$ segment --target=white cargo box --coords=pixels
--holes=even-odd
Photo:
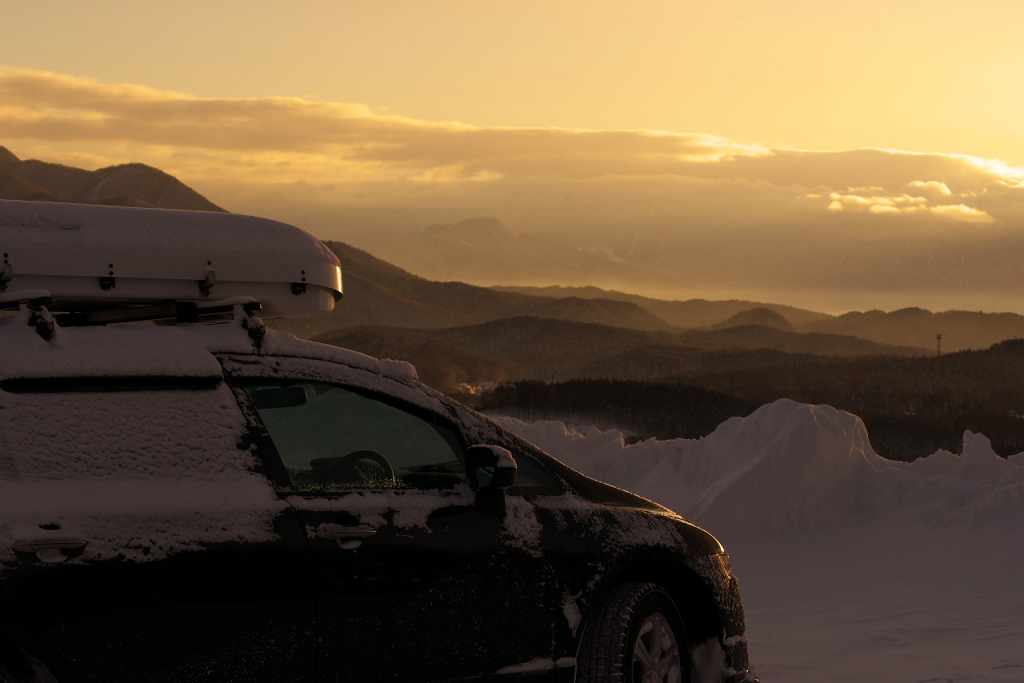
[[[0,291],[47,290],[52,297],[54,311],[72,311],[172,301],[207,301],[250,296],[262,302],[261,318],[302,317],[330,312],[342,293],[340,265],[335,255],[317,239],[293,226],[262,218],[226,213],[0,200]]]

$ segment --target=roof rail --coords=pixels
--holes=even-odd
[[[214,322],[233,319],[236,306],[241,306],[244,313],[251,316],[263,309],[261,303],[254,298],[238,297],[239,298],[208,302],[182,301],[172,301],[160,304],[116,307],[59,314],[55,316],[58,323],[63,327],[83,326],[146,321],[167,321],[178,323]]]
[[[49,292],[45,290],[25,290],[13,292],[0,292],[0,310],[27,310],[29,314],[27,322],[29,326],[34,327],[39,335],[46,341],[50,340],[56,328],[55,320],[48,308],[53,302]]]
[[[20,290],[10,292],[4,291],[0,291],[0,310],[18,310],[22,304],[37,307],[50,307],[52,304],[52,298],[49,291],[45,290]]]
[[[262,308],[261,302],[249,297],[237,297],[213,302],[171,301],[159,304],[110,307],[52,315],[49,309],[53,299],[47,290],[21,290],[12,292],[0,292],[0,311],[28,311],[27,325],[34,327],[42,338],[49,341],[57,327],[103,326],[109,324],[151,321],[155,322],[166,321],[180,324],[222,322],[238,320],[258,350],[267,331],[265,324],[256,315]]]

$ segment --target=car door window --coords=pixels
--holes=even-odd
[[[293,488],[300,490],[337,490],[357,488],[451,489],[465,480],[462,449],[453,430],[425,415],[419,415],[379,399],[346,388],[318,382],[285,382],[275,380],[245,387],[282,460]]]
[[[520,450],[512,450],[517,466],[515,484],[510,488],[510,493],[523,495],[538,494],[554,494],[561,493],[563,489],[559,484],[557,479],[540,464],[534,460],[531,456]]]

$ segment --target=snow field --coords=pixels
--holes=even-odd
[[[731,418],[710,435],[698,440],[647,441],[627,446],[618,431],[574,430],[554,421],[528,424],[504,417],[499,421],[576,469],[666,505],[715,533],[730,552],[745,602],[752,661],[762,680],[798,683],[822,680],[926,683],[951,681],[1024,682],[1024,482],[1024,454],[1000,459],[983,436],[965,432],[962,455],[942,451],[912,463],[893,463],[874,453],[861,419],[828,406],[811,406],[783,400],[760,408],[747,418]]]

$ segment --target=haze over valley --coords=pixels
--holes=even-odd
[[[399,116],[362,105],[298,98],[197,96],[159,88],[120,84],[28,68],[0,67],[1,129],[12,154],[91,169],[118,167],[131,160],[163,169],[231,211],[266,216],[297,224],[322,238],[345,242],[428,277],[487,285],[590,285],[665,299],[740,299],[772,302],[836,314],[854,310],[919,308],[1024,312],[1020,256],[1024,248],[1024,150],[1002,161],[994,157],[864,146],[822,151],[751,142],[704,133],[473,125]]]
[[[1024,450],[1024,423],[1017,407],[1024,399],[1020,339],[1024,337],[1024,315],[959,311],[932,312],[919,308],[855,311],[837,315],[763,301],[690,299],[664,300],[584,285],[602,256],[584,253],[556,241],[523,234],[494,218],[480,218],[422,229],[390,249],[405,259],[423,262],[426,278],[343,242],[326,242],[343,263],[345,298],[330,316],[270,322],[273,326],[310,338],[382,357],[411,361],[424,382],[478,406],[533,419],[566,417],[623,430],[637,438],[696,438],[710,433],[720,422],[781,398],[832,405],[856,413],[866,422],[880,454],[898,460],[913,460],[941,448],[954,449],[965,429],[988,434],[997,452],[1008,454]],[[0,197],[219,210],[219,206],[161,170],[137,163],[90,172],[42,161],[24,161],[0,147]],[[564,275],[582,286],[528,287],[484,287],[450,280],[484,278],[509,281],[543,272]],[[627,278],[631,267],[621,266],[604,272]]]

